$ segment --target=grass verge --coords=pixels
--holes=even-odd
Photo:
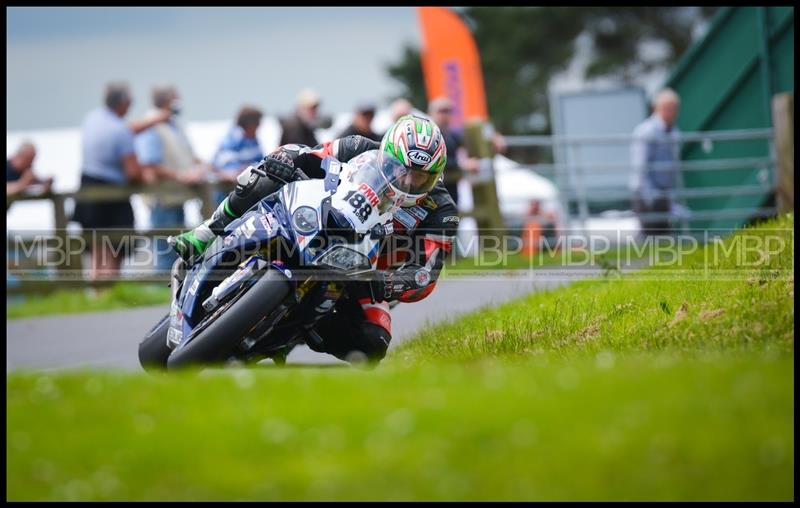
[[[7,319],[11,319],[61,314],[69,314],[110,310],[149,305],[169,304],[170,298],[170,291],[166,284],[158,284],[135,282],[119,282],[110,287],[93,290],[79,289],[61,290],[45,295],[23,295],[21,301],[7,301]]]
[[[601,281],[591,280],[577,282],[564,289],[534,293],[528,297],[431,327],[398,349],[396,355],[408,361],[422,361],[432,359],[463,360],[490,357],[515,357],[545,354],[567,357],[604,351],[621,352],[669,351],[677,355],[690,355],[696,352],[734,350],[776,350],[787,353],[793,352],[794,329],[793,215],[739,232],[724,242],[708,244],[670,262],[621,276],[615,273]]]
[[[624,251],[626,247],[617,247],[602,249],[602,253],[595,255],[591,253],[589,246],[567,249],[553,247],[530,254],[524,254],[511,250],[498,249],[481,251],[469,256],[448,259],[445,263],[443,274],[447,276],[455,276],[492,271],[534,270],[538,268],[576,266],[587,267],[595,267],[603,269],[616,265],[615,261]],[[627,257],[631,261],[637,261],[648,257],[651,249],[645,249]]]
[[[708,500],[793,500],[793,367],[791,358],[771,355],[742,358],[709,358],[677,363],[671,355],[611,359],[608,355],[593,359],[392,366],[369,372],[347,369],[224,370],[200,375],[153,376],[109,373],[25,374],[8,377],[7,500]]]

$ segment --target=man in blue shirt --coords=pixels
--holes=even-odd
[[[642,224],[642,230],[645,235],[666,234],[670,229],[670,222],[667,214],[675,216],[684,216],[689,212],[676,201],[675,190],[680,187],[680,160],[679,131],[675,124],[680,102],[678,95],[672,90],[667,88],[658,93],[653,102],[653,114],[637,126],[633,132],[633,141],[631,147],[631,157],[632,171],[629,188],[634,192],[634,209],[639,216]],[[655,213],[664,214],[661,218],[653,218],[646,215]]]
[[[213,159],[213,165],[214,171],[220,181],[225,182],[234,182],[239,174],[251,164],[256,164],[262,160],[264,155],[256,134],[263,114],[259,109],[251,106],[243,106],[238,113],[236,123],[227,133],[223,139]],[[222,191],[215,191],[215,200],[218,205],[229,193]]]
[[[141,164],[153,172],[158,181],[174,181],[189,185],[198,183],[206,178],[206,168],[195,154],[185,133],[176,118],[180,111],[178,91],[171,85],[160,85],[153,88],[153,104],[157,112],[162,112],[170,117],[166,122],[156,125],[138,135],[135,140],[136,153]],[[172,197],[167,195],[156,197],[151,209],[151,226],[157,230],[161,228],[184,227],[184,200],[180,197]],[[174,251],[166,244],[166,235],[161,235],[156,230],[155,245],[155,265],[158,271],[168,271],[176,258]]]
[[[82,128],[82,165],[81,188],[97,185],[116,185],[125,186],[131,183],[149,183],[152,179],[151,173],[143,168],[137,160],[134,148],[134,134],[166,120],[163,114],[152,115],[142,120],[127,122],[123,121],[133,101],[128,84],[123,82],[111,82],[106,87],[104,106],[90,112],[87,116]],[[129,199],[98,202],[76,202],[74,218],[85,230],[96,229],[132,229],[134,222],[133,212]],[[125,241],[120,245],[103,237],[100,246],[92,245],[92,278],[114,276],[118,273],[124,256],[128,252],[121,249],[126,246],[131,247]]]

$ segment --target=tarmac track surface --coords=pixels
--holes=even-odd
[[[167,304],[114,311],[11,320],[7,321],[7,372],[20,369],[45,370],[87,368],[140,370],[137,353],[139,343],[146,331],[168,312]],[[432,293],[422,302],[399,305],[392,310],[392,340],[390,351],[425,327],[444,320],[455,320],[461,314],[488,306],[493,306],[529,293],[557,287],[575,280],[599,275],[599,270],[540,269],[512,274],[494,273],[441,279]],[[287,364],[345,364],[330,355],[313,352],[306,346],[299,346],[288,356]]]

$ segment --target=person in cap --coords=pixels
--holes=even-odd
[[[291,144],[314,146],[318,144],[315,131],[319,123],[319,108],[321,100],[317,93],[311,89],[303,89],[297,97],[296,108],[294,114],[288,118],[281,120],[282,133],[279,143],[280,145]]]
[[[351,123],[338,137],[344,137],[352,135],[359,135],[380,143],[381,136],[371,129],[371,125],[375,115],[376,108],[373,102],[364,101],[358,104],[355,109],[353,119]]]

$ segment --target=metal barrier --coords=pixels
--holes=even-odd
[[[546,148],[553,150],[553,159],[569,161],[565,163],[551,163],[523,164],[522,166],[554,180],[560,190],[561,202],[568,223],[577,220],[585,232],[587,220],[598,215],[590,213],[590,203],[633,200],[633,191],[620,185],[606,187],[595,185],[596,181],[610,175],[624,175],[626,183],[633,171],[629,158],[627,163],[601,163],[583,162],[582,150],[589,145],[605,147],[622,144],[630,146],[635,138],[629,134],[612,135],[570,136],[508,136],[506,140],[509,147]],[[679,133],[674,139],[684,148],[691,143],[700,143],[704,152],[710,153],[717,142],[748,141],[767,140],[769,156],[764,157],[746,157],[680,161],[677,165],[679,186],[672,194],[684,207],[688,199],[727,197],[732,196],[770,194],[775,192],[777,163],[773,129],[736,130]],[[754,171],[758,171],[758,185],[742,185],[689,188],[683,186],[683,175],[694,172]],[[777,212],[775,207],[746,208],[692,211],[690,219],[680,219],[680,229],[688,234],[688,220],[717,219],[742,219],[746,220],[771,216]],[[672,219],[672,214],[652,212],[638,216],[647,219]],[[577,213],[571,213],[571,205],[576,205]],[[644,141],[664,141],[654,139]]]
[[[581,148],[591,145],[605,146],[624,144],[629,146],[634,137],[628,134],[596,136],[507,136],[508,147],[547,148],[556,151],[562,151],[572,150],[574,161],[565,163],[540,164],[524,164],[523,167],[554,179],[559,188],[566,224],[576,220],[585,233],[588,220],[602,212],[590,213],[590,204],[614,201],[631,203],[633,193],[625,187],[599,189],[592,184],[598,175],[623,175],[626,183],[633,169],[629,163],[608,163],[582,162]],[[680,201],[734,196],[768,194],[775,192],[777,164],[773,129],[750,129],[748,130],[696,132],[680,134],[677,141],[682,144],[699,143],[709,153],[715,143],[737,141],[768,141],[768,156],[683,161],[678,164],[679,174],[698,172],[759,171],[759,184],[713,186],[701,188],[679,188],[674,194]],[[208,182],[192,186],[181,185],[169,182],[153,186],[95,186],[66,194],[26,195],[9,197],[8,202],[45,199],[53,202],[55,231],[52,238],[60,242],[67,262],[57,268],[62,274],[73,273],[82,266],[80,258],[70,258],[68,246],[74,237],[82,237],[85,241],[92,232],[68,233],[65,200],[90,201],[128,200],[134,194],[181,196],[187,200],[197,198],[202,200],[202,217],[209,217],[215,207],[212,192],[216,189],[232,190],[233,184],[213,183]],[[692,220],[717,219],[744,219],[763,218],[775,215],[776,207],[734,208],[692,211]],[[668,219],[672,217],[669,213],[647,213],[639,216],[648,219]],[[149,234],[131,230],[118,230],[110,235],[114,237],[135,234],[145,237]],[[680,224],[681,231],[688,234],[688,223],[685,218]],[[571,214],[571,204],[576,205],[577,213]],[[60,277],[67,284],[71,277]],[[95,284],[85,280],[84,284]]]

